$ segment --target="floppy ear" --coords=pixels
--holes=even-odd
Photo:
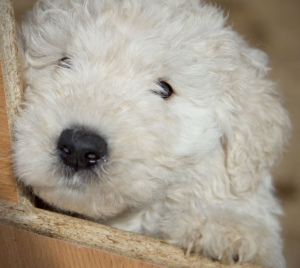
[[[238,74],[235,73],[231,78],[231,89],[224,92],[222,101],[222,105],[226,112],[218,115],[221,122],[223,117],[224,138],[223,142],[223,146],[225,153],[225,163],[228,177],[230,178],[233,193],[237,195],[255,190],[263,179],[270,176],[269,169],[279,157],[290,136],[291,128],[291,124],[287,113],[280,103],[280,97],[276,90],[275,85],[264,77],[267,71],[266,63],[267,59],[264,53],[258,50],[245,47],[241,51],[238,67]]]

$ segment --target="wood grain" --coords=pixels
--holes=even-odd
[[[61,267],[66,268],[118,268],[155,268],[156,266],[132,259],[94,249],[89,248],[47,237],[33,233],[16,229],[8,226],[0,225],[0,245],[4,245],[0,251],[0,259],[1,267],[14,268],[34,268],[38,267],[49,268],[57,268]]]
[[[11,141],[14,135],[13,123],[17,108],[22,100],[22,85],[18,61],[18,53],[14,12],[11,0],[0,0],[0,58],[1,66],[0,95],[0,154],[0,198],[12,201],[25,203],[31,206],[32,199],[22,185],[16,186],[16,182],[13,177],[11,154],[10,150],[11,146]]]
[[[187,257],[181,249],[168,244],[162,240],[127,232],[92,222],[26,206],[5,201],[0,201],[0,224],[18,229],[23,231],[27,231],[78,245],[111,254],[114,254],[139,261],[162,267],[191,267],[212,268],[210,267],[220,268],[231,267],[196,256]],[[234,268],[257,268],[262,266],[246,263],[241,265],[237,264]],[[9,235],[5,235],[7,241],[16,239],[13,237],[9,240]],[[63,263],[56,265],[56,267],[64,267]],[[39,243],[37,240],[31,239],[32,243]],[[58,248],[57,250],[62,254],[66,254]],[[42,247],[38,244],[33,247]],[[71,254],[68,261],[71,261]],[[35,266],[39,268],[45,266]],[[13,241],[8,242],[13,244]]]
[[[11,153],[11,142],[9,129],[7,117],[6,106],[4,91],[2,75],[1,66],[0,67],[0,199],[3,199],[14,202],[18,202],[18,198],[16,182],[13,176],[12,164]]]
[[[22,85],[19,65],[18,60],[18,53],[16,31],[15,23],[14,12],[11,0],[1,0],[0,3],[0,57],[3,75],[3,82],[6,101],[7,115],[8,124],[11,135],[13,138],[13,129],[14,115],[16,114],[17,108],[20,103],[22,99]]]

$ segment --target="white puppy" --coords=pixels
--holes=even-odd
[[[278,158],[289,136],[290,122],[286,112],[281,105],[273,84],[265,78],[267,71],[267,58],[261,51],[251,48],[229,27],[225,26],[225,20],[220,10],[199,0],[55,0],[38,2],[23,23],[20,38],[20,46],[25,86],[25,100],[16,120],[14,151],[16,173],[20,180],[32,188],[35,194],[54,207],[82,214],[115,227],[152,236],[165,237],[172,243],[184,248],[188,253],[195,252],[228,263],[252,261],[273,267],[284,267],[278,217],[282,210],[274,197],[270,168]]]

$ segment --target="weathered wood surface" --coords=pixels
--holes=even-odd
[[[16,181],[13,177],[11,153],[11,142],[13,138],[13,127],[14,117],[17,111],[17,108],[22,100],[22,85],[19,68],[18,59],[18,53],[16,37],[16,30],[14,16],[14,12],[11,0],[0,0],[0,60],[1,64],[0,68],[2,73],[0,77],[0,198],[16,202],[26,203],[31,206],[31,199],[22,186],[23,185],[16,185]]]
[[[79,246],[87,247],[96,250],[125,257],[157,266],[166,267],[201,267],[203,268],[214,267],[220,268],[231,267],[196,256],[187,257],[182,250],[174,246],[167,244],[165,241],[128,232],[102,225],[92,222],[64,215],[9,202],[0,200],[0,224],[21,230],[31,232],[56,239]],[[262,267],[257,265],[248,264],[235,265],[234,268],[247,268]],[[38,243],[38,240],[32,240],[32,243]]]
[[[16,183],[15,179],[13,177],[12,163],[11,152],[11,142],[9,129],[6,110],[5,96],[4,92],[2,76],[1,69],[0,65],[0,199],[4,199],[9,201],[18,202],[18,197]]]
[[[156,266],[132,259],[113,254],[108,253],[98,250],[76,245],[52,238],[25,231],[23,231],[4,225],[0,225],[0,245],[6,245],[1,247],[0,258],[1,267],[12,268],[34,268],[38,267],[47,268],[56,268],[60,267],[67,268],[107,268],[111,267],[116,268],[155,268]]]
[[[11,136],[12,136],[14,115],[15,115],[18,106],[21,101],[22,97],[22,89],[21,78],[17,58],[18,52],[16,38],[16,31],[14,14],[12,5],[11,0],[1,0],[0,3],[0,56],[3,75],[3,80],[5,96],[6,100],[8,124]]]

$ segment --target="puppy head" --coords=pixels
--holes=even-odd
[[[61,208],[98,218],[111,217],[125,210],[148,204],[163,196],[167,186],[196,176],[198,181],[210,179],[205,168],[213,169],[216,164],[215,154],[222,154],[220,165],[224,167],[223,182],[231,183],[235,192],[242,192],[253,190],[261,178],[261,174],[273,164],[284,142],[289,123],[286,114],[273,94],[273,85],[264,79],[266,69],[262,54],[247,47],[244,43],[231,29],[224,26],[225,21],[220,11],[197,1],[88,1],[84,4],[68,1],[39,1],[24,23],[20,36],[24,58],[25,101],[15,122],[16,136],[14,147],[16,174],[25,184],[30,185],[36,194],[49,203]],[[69,158],[68,154],[75,148],[76,156]],[[80,165],[79,159],[87,155]]]

